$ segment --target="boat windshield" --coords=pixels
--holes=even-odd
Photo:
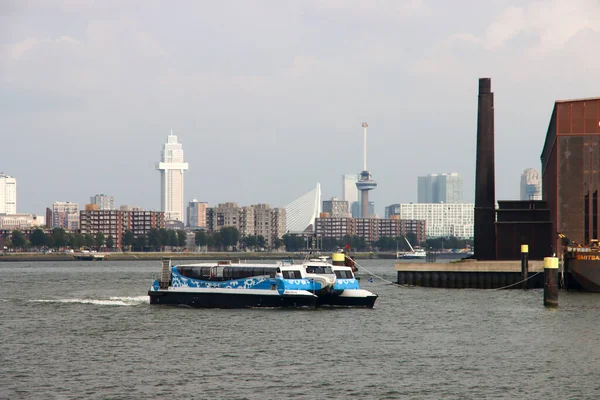
[[[353,279],[354,277],[351,271],[349,270],[336,270],[335,273],[336,277],[342,279]]]
[[[308,273],[321,274],[333,274],[331,267],[325,266],[307,266],[306,268],[306,272]]]

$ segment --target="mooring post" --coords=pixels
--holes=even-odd
[[[545,277],[544,292],[544,305],[547,307],[558,307],[558,257],[545,257],[544,260],[544,273]]]
[[[528,284],[527,280],[528,276],[528,245],[526,244],[522,244],[521,247],[521,271],[523,283],[522,281],[522,287],[523,289],[527,289]]]

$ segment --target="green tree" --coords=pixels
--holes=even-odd
[[[148,232],[147,237],[147,243],[150,248],[154,251],[160,251],[162,247],[164,244],[162,241],[159,229],[155,228],[151,228]]]
[[[95,243],[95,239],[93,235],[91,234],[85,234],[84,237],[84,246],[90,248],[92,248],[93,247]]]
[[[208,246],[211,247],[216,248],[221,251],[223,244],[223,239],[222,235],[220,231],[216,231],[211,234],[208,241]]]
[[[95,244],[98,249],[99,250],[105,243],[106,238],[105,237],[104,233],[100,232],[98,232],[95,236]]]
[[[51,234],[45,234],[45,238],[44,240],[46,247],[51,248],[55,247],[54,236]]]
[[[135,251],[144,251],[146,246],[146,236],[144,235],[138,235],[134,240],[133,247]]]
[[[67,241],[68,239],[65,230],[62,228],[58,227],[53,229],[52,234],[54,245],[57,248],[64,247],[67,245]]]
[[[14,230],[11,235],[11,239],[12,247],[18,249],[22,249],[27,247],[27,240],[25,236],[22,231],[18,230]]]
[[[123,247],[127,249],[127,250],[131,250],[132,247],[134,243],[134,235],[131,231],[127,230],[124,234],[122,239]]]
[[[168,242],[167,242],[170,247],[177,247],[179,242],[177,234],[175,230],[168,230],[169,237]]]
[[[285,245],[287,251],[298,251],[305,248],[306,246],[306,241],[304,236],[293,235],[289,234],[285,234],[282,238],[282,240]]]
[[[209,235],[204,231],[196,231],[195,234],[195,244],[198,246],[207,246],[209,241]]]
[[[160,228],[158,231],[159,235],[159,240],[160,246],[164,247],[165,246],[169,243],[169,235],[168,231],[164,228]]]
[[[42,229],[37,228],[31,233],[30,237],[30,241],[31,245],[38,248],[43,246],[46,244],[45,235]]]
[[[85,244],[85,238],[83,234],[79,233],[75,233],[73,236],[72,241],[72,248],[74,249],[78,249],[84,246]]]
[[[266,245],[266,241],[264,237],[265,236],[259,235],[257,237],[257,246],[260,248],[264,248]]]
[[[248,249],[254,249],[257,245],[257,237],[253,235],[249,236],[244,236],[241,241],[244,247]]]
[[[281,248],[284,244],[283,240],[279,238],[275,238],[273,242],[273,248],[277,249]]]
[[[112,236],[113,235],[109,235],[106,241],[106,247],[110,249],[114,248],[115,244],[114,240]]]
[[[237,228],[233,227],[224,227],[220,229],[220,231],[223,241],[223,245],[227,247],[232,246],[237,246],[240,236],[239,230]]]
[[[182,230],[178,230],[177,233],[178,242],[178,246],[183,248],[186,246],[187,242],[187,234],[186,232]]]

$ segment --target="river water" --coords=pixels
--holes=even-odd
[[[40,262],[0,263],[0,398],[19,399],[109,399],[186,398],[209,399],[391,399],[402,398],[427,399],[600,399],[600,294],[560,293],[558,310],[544,309],[541,290],[451,290],[392,286],[387,281],[394,281],[393,260],[359,260],[359,264],[386,280],[362,278],[361,286],[380,295],[374,309],[279,310],[275,309],[211,310],[149,306],[146,293],[154,274],[159,274],[160,262]]]

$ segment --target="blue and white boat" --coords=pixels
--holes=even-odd
[[[244,263],[232,263],[228,261],[172,266],[170,260],[163,260],[163,266],[160,278],[155,280],[149,290],[150,304],[179,305],[192,307],[211,308],[280,307],[302,307],[313,308],[323,306],[373,307],[377,298],[376,294],[360,289],[359,284],[350,267],[333,265],[322,259],[311,259],[298,264],[288,261],[283,261],[276,264]]]

